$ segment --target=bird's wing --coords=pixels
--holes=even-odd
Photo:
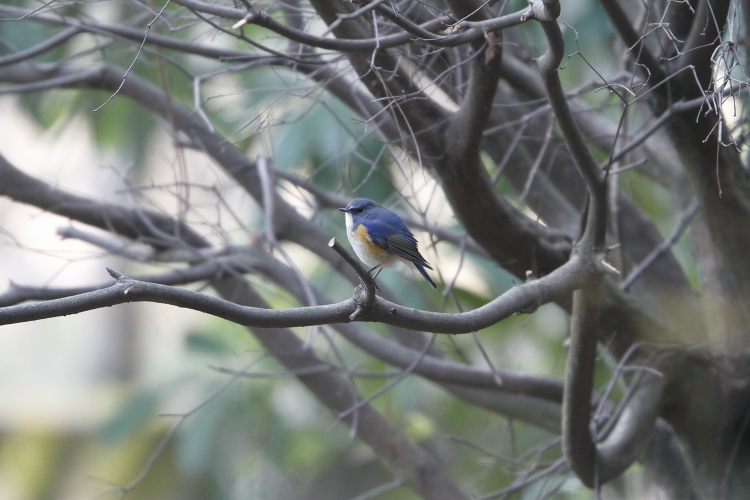
[[[433,268],[429,264],[419,252],[417,242],[413,235],[404,222],[396,214],[385,209],[380,209],[367,218],[366,224],[370,241],[376,245],[402,258],[431,269]]]
[[[407,229],[405,233],[403,232],[394,233],[386,238],[387,244],[387,249],[398,256],[432,270],[430,265],[419,252],[417,242],[411,233]]]
[[[390,235],[403,232],[405,229],[408,233],[408,229],[402,224],[398,224],[399,221],[386,217],[375,217],[369,216],[363,224],[366,226],[368,237],[372,243],[384,249],[388,249],[389,245],[387,239]]]

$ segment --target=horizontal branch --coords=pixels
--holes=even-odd
[[[464,398],[489,409],[508,415],[498,408],[504,404],[497,400],[498,395],[504,393],[554,403],[555,408],[546,407],[545,414],[555,413],[554,430],[559,431],[559,404],[562,400],[562,383],[557,379],[524,374],[496,368],[492,370],[462,364],[449,358],[434,355],[420,356],[423,345],[402,345],[373,331],[360,322],[331,324],[344,338],[370,355],[396,367],[405,368],[413,366],[414,373],[440,384],[448,390]],[[306,292],[297,279],[292,269],[267,254],[259,255],[255,268],[265,278],[284,289],[301,302],[307,299]],[[323,304],[332,302],[321,291],[313,287],[312,291],[316,303]],[[524,408],[529,408],[527,403],[523,408],[516,408],[515,417],[538,424],[538,419],[528,414],[519,417]],[[474,394],[466,394],[468,389],[478,389]],[[418,355],[422,360],[415,365],[414,361]],[[512,404],[506,404],[503,409],[508,411]]]
[[[191,10],[231,20],[238,20],[248,24],[258,25],[290,40],[312,47],[343,52],[368,52],[378,49],[385,49],[406,45],[414,41],[415,35],[406,31],[390,35],[367,39],[341,39],[317,36],[279,22],[262,10],[250,11],[190,0],[177,0],[174,2]],[[479,22],[462,21],[456,24],[453,19],[444,16],[417,26],[434,36],[422,38],[422,41],[438,47],[456,47],[473,41],[482,40],[486,33],[518,25],[530,19],[530,8],[525,8],[517,12]],[[92,21],[83,22],[79,19],[33,11],[9,6],[0,6],[0,15],[7,19],[12,18],[37,21],[55,25],[65,25],[73,27],[80,32],[108,34],[139,42],[147,38],[145,30],[135,28]],[[212,58],[248,57],[246,52],[214,47],[203,44],[193,44],[167,36],[149,33],[148,38],[149,43],[176,50]],[[310,55],[317,58],[315,54]]]
[[[559,432],[560,420],[560,403],[562,399],[562,383],[556,379],[518,373],[513,371],[500,369],[494,371],[462,364],[455,361],[430,355],[422,357],[413,369],[414,373],[440,385],[457,396],[473,404],[554,432]],[[208,279],[217,280],[246,273],[252,269],[283,288],[299,299],[304,299],[304,293],[290,281],[295,279],[291,270],[266,253],[254,249],[245,249],[241,254],[209,259],[202,263],[183,269],[175,269],[165,273],[142,276],[135,280],[170,285],[186,284]],[[353,322],[346,324],[341,323],[330,325],[344,338],[368,354],[396,367],[404,368],[415,365],[415,358],[419,355],[417,351],[373,332],[360,323]],[[109,285],[70,288],[26,287],[11,283],[10,288],[0,296],[0,306],[7,306],[30,300],[51,300],[96,291]],[[328,302],[327,298],[315,289],[315,299],[319,304]],[[500,385],[497,381],[497,375],[503,380]]]
[[[132,279],[113,271],[109,272],[118,281],[111,287],[83,294],[40,303],[16,305],[0,309],[0,325],[11,324],[69,315],[129,302],[155,302],[187,308],[213,315],[242,325],[256,327],[298,327],[348,322],[358,306],[352,299],[333,304],[277,310],[245,307],[197,292]],[[515,287],[484,306],[472,311],[452,314],[423,311],[402,306],[377,297],[372,307],[361,312],[360,319],[434,333],[459,334],[479,331],[517,313],[533,310],[542,305],[569,294],[584,283],[589,273],[576,257],[569,262],[545,277]]]
[[[138,281],[174,286],[187,285],[199,282],[244,274],[254,271],[262,273],[268,259],[263,257],[268,255],[255,247],[237,248],[232,251],[227,250],[227,255],[204,255],[202,261],[193,264],[188,267],[174,268],[164,272],[143,274],[133,278]],[[0,308],[32,301],[48,301],[93,292],[107,288],[111,286],[111,282],[72,287],[29,286],[16,283],[11,281],[8,288],[0,294]]]

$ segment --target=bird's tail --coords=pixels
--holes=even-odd
[[[430,284],[432,288],[436,290],[437,286],[428,274],[424,267],[420,264],[414,263],[414,265],[417,269]]]

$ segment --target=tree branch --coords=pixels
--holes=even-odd
[[[174,248],[198,248],[206,246],[204,239],[183,223],[175,222],[172,217],[139,208],[130,209],[110,203],[101,203],[68,193],[64,193],[52,186],[26,174],[12,165],[4,156],[0,155],[0,178],[4,179],[0,184],[0,196],[5,196],[18,202],[31,205],[61,216],[71,218],[105,230],[111,230],[119,234],[159,249]]]
[[[571,317],[571,330],[569,352],[565,375],[565,389],[563,403],[562,429],[563,451],[570,467],[586,486],[593,488],[597,486],[597,450],[590,426],[591,416],[591,402],[592,398],[599,322],[599,295],[601,279],[595,277],[573,294],[573,309]]]
[[[576,249],[593,271],[585,285],[573,293],[570,345],[565,377],[565,390],[563,402],[563,450],[571,468],[585,485],[598,490],[598,486],[618,475],[637,458],[650,433],[643,430],[652,428],[658,413],[664,381],[653,392],[637,399],[642,406],[636,411],[619,418],[616,429],[603,444],[597,445],[591,430],[590,402],[592,398],[596,354],[600,324],[602,274],[618,272],[606,262],[604,250],[607,223],[606,180],[587,146],[569,109],[557,72],[564,50],[562,35],[556,20],[560,10],[559,3],[553,0],[539,0],[531,4],[535,17],[540,21],[548,41],[547,50],[538,63],[551,104],[567,146],[589,190],[590,200],[585,229]]]
[[[245,326],[286,328],[348,322],[350,315],[357,309],[352,299],[334,304],[279,310],[249,309],[192,291],[131,279],[112,271],[118,282],[109,288],[40,303],[17,305],[0,309],[0,325],[17,323],[73,314],[123,303],[144,301],[160,303],[188,308],[216,316]],[[547,276],[513,288],[487,304],[473,311],[453,314],[422,311],[401,306],[377,296],[372,308],[361,313],[362,320],[379,322],[410,329],[436,333],[448,333],[452,334],[476,332],[521,311],[534,309],[569,293],[585,281],[587,272],[576,258]]]
[[[590,151],[571,112],[558,75],[558,68],[563,56],[564,44],[561,32],[556,20],[560,9],[559,2],[551,0],[535,0],[532,4],[535,18],[539,19],[547,40],[547,50],[537,61],[549,100],[566,144],[581,175],[586,183],[589,192],[590,202],[585,231],[578,246],[596,245],[600,250],[604,244],[606,232],[606,183],[596,161]]]
[[[392,48],[407,44],[416,36],[425,42],[438,47],[455,47],[474,41],[483,39],[485,33],[517,25],[526,21],[531,10],[527,7],[515,13],[477,22],[463,21],[456,26],[448,16],[440,17],[420,25],[414,25],[413,29],[404,31],[391,35],[385,35],[368,39],[364,38],[346,37],[335,39],[315,36],[277,21],[262,10],[251,8],[249,12],[238,9],[228,8],[194,0],[173,0],[178,4],[193,10],[235,20],[239,19],[249,24],[255,24],[268,29],[292,41],[318,48],[347,52],[367,52]],[[398,14],[386,12],[376,7],[383,15],[396,20]],[[446,26],[454,26],[458,29],[449,29],[447,34],[439,34],[438,30],[445,29]],[[404,23],[398,24],[404,29]]]
[[[652,81],[652,84],[660,82],[664,80],[666,76],[656,57],[652,53],[645,43],[645,37],[638,34],[635,30],[629,19],[618,0],[600,0],[611,21],[625,44],[628,46],[628,52],[633,61],[639,67],[645,67],[646,76]]]

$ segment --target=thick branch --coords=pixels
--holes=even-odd
[[[648,444],[661,407],[662,396],[666,383],[665,377],[645,372],[637,382],[633,393],[609,434],[601,442],[595,437],[591,422],[591,410],[590,403],[592,399],[600,307],[600,279],[594,279],[574,294],[570,347],[565,378],[565,390],[563,402],[563,450],[571,468],[586,486],[595,489],[618,476],[641,456]]]
[[[558,75],[558,68],[564,53],[564,43],[561,31],[556,20],[555,10],[559,15],[559,2],[548,2],[557,8],[547,6],[548,1],[536,0],[533,4],[535,16],[539,15],[536,11],[541,11],[544,15],[552,18],[552,20],[545,20],[540,23],[547,38],[547,50],[537,61],[548,97],[568,149],[589,190],[590,202],[586,227],[581,243],[602,247],[605,241],[607,208],[606,203],[606,184],[596,161],[588,147],[571,112]]]
[[[565,378],[565,390],[563,404],[563,450],[571,468],[585,485],[594,488],[618,475],[636,459],[644,445],[657,416],[663,387],[663,380],[654,393],[639,394],[638,401],[641,406],[621,417],[615,430],[602,445],[597,445],[591,427],[590,403],[592,396],[596,356],[601,314],[602,275],[593,274],[585,285],[574,293],[571,320],[570,346]],[[568,148],[581,175],[586,183],[590,197],[588,216],[584,233],[576,248],[578,252],[591,268],[601,273],[606,272],[607,265],[603,252],[607,225],[606,182],[578,127],[568,106],[557,72],[564,50],[562,34],[555,19],[559,13],[559,3],[553,0],[540,0],[531,4],[536,18],[540,20],[548,42],[547,51],[538,61],[546,91]]]
[[[584,484],[593,488],[596,480],[596,447],[590,423],[596,352],[598,334],[600,279],[592,279],[586,286],[574,293],[569,352],[565,375],[565,389],[563,403],[563,416],[562,425],[563,451],[571,468]]]
[[[538,426],[553,432],[559,432],[560,420],[560,404],[562,400],[562,384],[556,379],[521,374],[497,368],[494,372],[432,356],[421,356],[418,351],[400,345],[369,330],[358,322],[345,324],[339,323],[332,325],[342,336],[367,353],[394,366],[402,368],[412,367],[414,373],[441,385],[447,390],[471,403]],[[250,249],[239,259],[235,256],[210,260],[185,269],[179,269],[157,275],[145,276],[136,281],[149,281],[162,284],[185,284],[207,279],[218,280],[247,272],[251,269],[268,278],[294,295],[300,301],[307,300],[306,294],[294,272],[266,253],[255,249]],[[97,291],[105,287],[99,286],[60,289],[24,287],[12,284],[10,290],[0,296],[0,304],[5,306],[27,300],[48,300]],[[329,303],[329,299],[315,289],[315,299],[317,303]],[[499,374],[503,384],[498,385],[497,378]]]
[[[426,498],[441,500],[463,499],[467,497],[450,478],[440,463],[423,449],[408,440],[401,431],[360,398],[355,389],[337,374],[329,371],[295,375],[316,397],[336,415],[342,414],[356,404],[359,408],[343,418],[361,440],[368,444],[383,461],[416,492]],[[262,329],[254,328],[252,333],[289,371],[305,373],[305,369],[319,367],[322,363],[314,354],[292,331],[281,328]],[[269,306],[244,280],[234,278],[214,281],[213,286],[225,299],[265,311]]]
[[[471,74],[466,93],[458,111],[445,131],[446,153],[454,158],[460,158],[464,161],[478,161],[482,135],[492,108],[492,104],[500,76],[502,53],[501,39],[497,40],[495,33],[491,32],[487,34],[485,43],[475,43],[471,64]],[[476,2],[468,2],[464,1],[452,2],[452,8],[460,18],[472,14],[472,19],[488,16],[487,9],[481,9],[481,5],[475,5]]]
[[[650,442],[661,406],[662,397],[665,386],[665,380],[663,376],[649,373],[645,373],[634,389],[634,393],[627,402],[613,429],[606,437],[597,444],[597,461],[595,469],[598,475],[597,479],[600,485],[618,477],[637,460],[642,457],[647,446]]]

